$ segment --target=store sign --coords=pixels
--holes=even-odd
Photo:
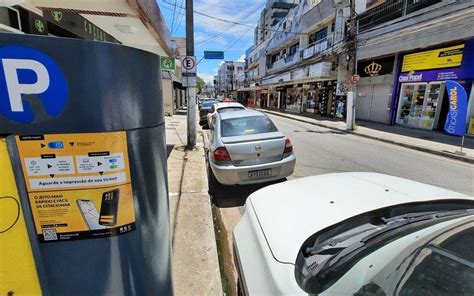
[[[466,129],[467,103],[467,95],[465,90],[460,84],[456,82],[451,80],[446,80],[446,86],[449,97],[449,109],[444,128],[445,131],[450,134],[460,136],[464,136]]]
[[[175,58],[171,57],[165,57],[161,56],[160,58],[160,62],[161,70],[174,71],[176,68],[176,63]]]
[[[4,80],[0,82],[4,87],[0,87],[0,114],[14,121],[24,123],[29,123],[33,122],[35,115],[30,105],[30,101],[25,100],[25,95],[35,95],[34,99],[39,100],[43,106],[47,114],[53,117],[59,115],[65,107],[68,95],[68,86],[65,78],[55,61],[50,57],[42,52],[30,47],[15,45],[8,45],[0,48],[0,58],[2,66],[0,69],[0,75]]]
[[[419,70],[425,70],[445,68],[459,67],[461,65],[465,44],[460,44],[462,45],[458,45],[439,49],[420,52],[406,55],[403,57],[402,68],[401,72],[407,72]]]
[[[370,77],[384,75],[392,74],[394,65],[394,57],[392,57],[370,60],[358,62],[357,69],[357,74],[363,77]]]
[[[79,14],[65,11],[60,10],[62,9],[43,8],[43,12],[44,18],[48,21],[69,31],[84,39],[89,40],[107,41],[108,42],[120,43],[118,40]]]

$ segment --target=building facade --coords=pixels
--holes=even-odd
[[[468,95],[468,114],[465,125],[474,133],[474,74],[474,31],[470,26],[474,20],[474,3],[470,1],[440,0],[363,0],[355,1],[357,29],[356,40],[348,40],[348,20],[351,15],[350,8],[343,4],[335,7],[334,1],[317,1],[303,0],[274,26],[271,37],[252,47],[246,54],[246,87],[239,90],[239,100],[250,106],[283,110],[287,112],[319,114],[341,119],[345,119],[347,90],[353,86],[348,78],[353,72],[350,67],[352,55],[347,52],[353,41],[356,49],[355,72],[362,77],[354,88],[356,96],[356,119],[430,130],[442,130],[449,110],[449,96],[446,90],[446,80],[454,80],[462,85]]]
[[[357,57],[357,71],[362,77],[356,91],[356,118],[429,130],[443,130],[449,108],[449,98],[446,88],[446,80],[453,80],[459,82],[467,92],[468,100],[468,115],[466,119],[466,125],[474,121],[473,87],[474,75],[474,32],[470,26],[474,21],[474,3],[470,1],[404,1],[387,1],[360,14],[358,20],[359,27]]]
[[[218,69],[218,73],[216,81],[216,91],[219,95],[223,95],[229,97],[236,97],[237,89],[244,88],[245,74],[244,68],[245,66],[245,62],[231,61],[225,61],[220,65]]]
[[[271,37],[253,48],[251,52],[247,54],[248,70],[248,87],[241,90],[240,99],[250,106],[285,110],[289,112],[318,114],[341,118],[345,117],[347,65],[344,50],[344,31],[348,13],[347,9],[335,7],[332,0],[313,1],[309,0],[303,0],[274,26]]]

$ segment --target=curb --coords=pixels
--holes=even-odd
[[[262,109],[259,109],[259,111],[294,120],[310,124],[337,131],[358,136],[375,140],[404,147],[407,148],[432,154],[449,158],[468,163],[474,164],[474,158],[458,155],[448,152],[441,151],[419,146],[395,141],[379,137],[358,133],[353,131],[345,130],[337,128],[327,125],[310,121],[303,118],[296,118],[285,114],[280,112],[270,111]]]

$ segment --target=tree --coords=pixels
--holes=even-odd
[[[203,89],[204,91],[205,86],[205,82],[201,77],[197,76],[197,92],[198,94],[202,93]]]

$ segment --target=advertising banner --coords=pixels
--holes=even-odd
[[[126,136],[126,132],[111,132],[109,133],[39,135],[29,136],[17,136],[16,139],[36,230],[40,242],[48,242],[106,237],[122,234],[135,229],[135,215],[128,156]]]
[[[460,66],[462,61],[464,48],[465,44],[458,45],[449,47],[426,51],[405,55],[403,58],[402,68],[401,72],[408,72],[418,70],[424,70],[446,68],[456,67]]]
[[[466,129],[467,103],[467,95],[465,89],[458,83],[454,81],[448,80],[446,82],[446,86],[449,97],[449,109],[447,117],[444,128],[445,131],[449,134],[460,136],[464,136]]]

